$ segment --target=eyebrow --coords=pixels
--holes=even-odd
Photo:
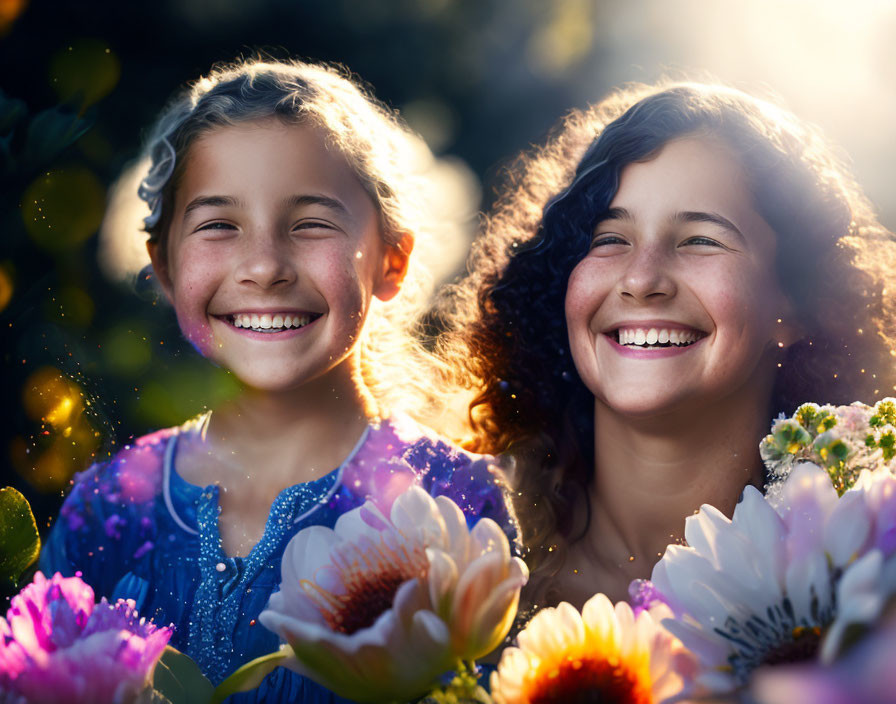
[[[300,207],[310,205],[319,205],[330,209],[344,215],[349,215],[348,209],[341,201],[327,196],[312,194],[302,194],[300,195],[294,195],[286,199],[286,205],[293,207]]]
[[[350,215],[345,205],[338,200],[330,197],[313,194],[298,194],[286,198],[284,202],[289,207],[294,208],[312,205],[320,205],[344,215]],[[184,216],[201,207],[238,207],[242,204],[238,199],[228,196],[214,195],[210,196],[200,196],[194,199],[185,207]]]
[[[711,212],[695,211],[686,211],[677,213],[673,220],[686,223],[694,222],[715,224],[730,231],[742,240],[746,239],[741,231],[729,220],[720,214]]]
[[[718,213],[701,211],[680,211],[673,216],[672,221],[682,223],[707,223],[714,224],[730,231],[743,240],[746,239],[741,231],[728,219]],[[616,220],[620,221],[633,222],[635,219],[631,212],[621,207],[611,207],[597,221],[598,225],[604,222]]]
[[[603,222],[614,220],[629,221],[629,222],[634,220],[634,218],[630,212],[626,209],[621,207],[611,207],[604,212],[602,216],[599,217],[596,224],[599,224]]]
[[[233,197],[227,196],[199,196],[191,201],[184,209],[184,218],[192,212],[192,211],[202,207],[230,207],[239,205],[239,201]]]

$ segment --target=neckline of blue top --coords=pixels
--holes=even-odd
[[[228,556],[222,546],[218,524],[219,504],[219,489],[215,484],[202,488],[183,479],[176,471],[175,460],[178,433],[171,436],[165,449],[163,464],[163,490],[166,506],[173,520],[184,530],[199,537],[198,565],[200,577],[190,613],[188,643],[191,654],[214,683],[220,682],[230,673],[234,631],[242,613],[244,595],[263,569],[279,569],[279,564],[271,564],[271,557],[291,534],[293,525],[327,504],[341,485],[344,470],[367,441],[372,428],[368,425],[353,449],[337,469],[313,481],[293,485],[281,491],[273,501],[262,537],[245,556]],[[192,496],[198,495],[196,509],[196,529],[189,526],[177,512],[171,499],[171,481],[180,483]]]
[[[163,457],[163,469],[162,488],[164,503],[173,521],[184,531],[192,535],[199,535],[198,527],[193,527],[179,514],[174,505],[171,488],[172,482],[178,483],[191,494],[207,494],[211,492],[217,494],[218,488],[215,484],[203,487],[192,483],[182,477],[176,470],[175,460],[180,432],[175,432],[167,440]],[[334,479],[322,502],[317,503],[293,518],[292,523],[299,522],[316,510],[337,491],[342,481],[342,475],[346,467],[355,457],[367,441],[372,427],[368,424],[353,448],[337,468],[315,480],[290,486],[280,492],[272,504],[272,510],[282,495],[294,490],[298,487],[319,487]]]

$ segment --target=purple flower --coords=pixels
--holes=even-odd
[[[94,590],[78,577],[64,578],[58,573],[49,580],[37,571],[34,581],[13,598],[5,620],[0,616],[0,701],[40,704],[64,701],[71,704],[129,704],[146,694],[153,670],[172,634],[172,628],[160,628],[138,617],[132,600],[120,600],[114,605],[104,600],[94,605]]]
[[[751,683],[751,691],[756,701],[767,704],[896,704],[896,669],[892,666],[896,659],[896,622],[891,621],[861,641],[840,660],[828,668],[816,663],[764,669],[758,670]]]

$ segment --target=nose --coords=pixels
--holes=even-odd
[[[677,291],[670,258],[657,244],[638,248],[632,252],[630,260],[620,280],[618,289],[621,296],[626,300],[641,302],[657,301],[673,297]]]
[[[290,284],[296,280],[297,276],[293,260],[288,251],[289,243],[273,234],[255,232],[252,236],[244,238],[243,244],[240,248],[234,274],[239,283],[251,285],[264,289]]]

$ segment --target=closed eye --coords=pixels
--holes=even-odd
[[[214,222],[205,223],[197,227],[194,231],[197,233],[202,232],[205,238],[217,239],[228,238],[237,232],[238,228],[232,223],[224,221],[212,221]]]
[[[236,227],[231,223],[220,221],[213,222],[207,223],[196,228],[196,231],[204,230],[225,229],[236,229]]]
[[[591,249],[595,249],[612,245],[627,245],[628,243],[623,237],[613,234],[602,234],[600,235],[596,235],[592,240],[591,245]]]
[[[696,236],[687,239],[681,243],[681,246],[688,245],[709,246],[719,248],[728,249],[728,247],[720,242],[711,238],[703,236]]]
[[[317,230],[322,234],[330,233],[340,229],[334,225],[326,221],[312,220],[303,220],[293,225],[292,230],[293,234],[297,232],[303,234],[314,235]]]

